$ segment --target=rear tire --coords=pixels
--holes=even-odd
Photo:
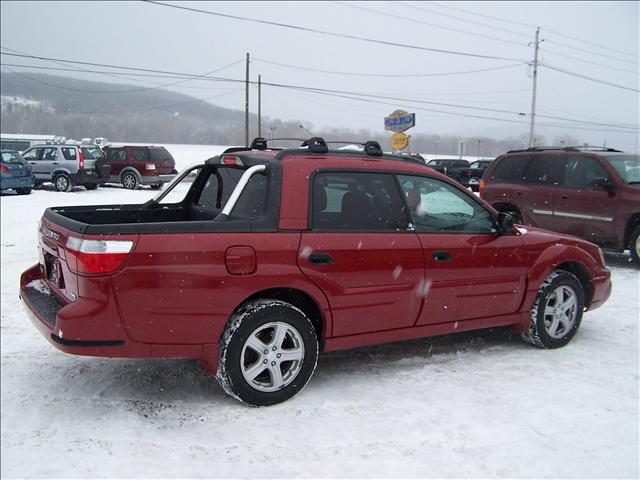
[[[121,179],[122,185],[127,189],[134,190],[138,187],[139,183],[139,181],[137,175],[131,172],[126,172],[122,175]]]
[[[634,228],[630,237],[629,248],[632,258],[636,264],[636,265],[640,265],[640,225]]]
[[[585,299],[583,286],[576,276],[564,270],[555,270],[547,278],[540,287],[535,301],[531,310],[531,318],[529,330],[522,334],[523,339],[536,347],[550,349],[562,347],[569,343],[578,331],[584,310]]]
[[[84,186],[86,190],[96,190],[98,187],[98,185],[96,184],[85,184]]]
[[[296,394],[307,384],[316,367],[318,352],[318,342],[314,326],[302,311],[290,304],[279,300],[263,299],[245,304],[232,315],[224,330],[220,343],[220,358],[216,378],[224,390],[233,397],[253,406],[269,406],[288,400]]]
[[[60,192],[67,192],[71,191],[73,185],[69,176],[64,173],[62,173],[55,176],[54,181],[54,185],[56,190]]]

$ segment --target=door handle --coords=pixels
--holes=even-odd
[[[450,253],[446,251],[434,251],[432,254],[432,258],[436,261],[451,261],[452,257]]]
[[[32,165],[36,165],[37,162],[28,162]]]
[[[522,192],[518,191],[516,191],[516,195],[518,196],[522,196],[523,194]]]
[[[309,256],[309,261],[314,264],[317,264],[328,265],[333,263],[333,259],[332,256],[326,253],[314,253]]]
[[[561,198],[566,200],[567,199],[569,198],[568,195],[561,195]]]
[[[58,162],[52,162],[53,165],[58,165]]]

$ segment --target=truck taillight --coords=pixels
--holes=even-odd
[[[223,156],[222,159],[221,163],[225,165],[234,165],[243,166],[243,163],[240,157],[234,156],[230,156],[226,155],[228,156]]]
[[[481,179],[479,182],[479,194],[482,199],[484,191],[485,189],[485,183],[484,179]]]
[[[69,268],[74,272],[80,274],[104,274],[114,272],[122,266],[132,249],[133,245],[133,241],[95,240],[80,239],[75,237],[69,237],[66,243],[66,257]]]
[[[83,170],[84,168],[84,154],[81,148],[78,148],[79,169],[79,170]]]

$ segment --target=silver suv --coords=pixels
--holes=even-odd
[[[36,187],[46,182],[53,182],[57,191],[68,192],[76,185],[82,185],[88,190],[93,190],[108,180],[111,168],[101,149],[95,145],[38,145],[30,148],[23,153],[23,158],[31,165],[36,181]]]

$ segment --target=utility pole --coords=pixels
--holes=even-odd
[[[464,142],[460,142],[460,150],[459,157],[461,160],[463,155],[464,149]]]
[[[477,142],[477,156],[479,159],[479,155],[480,149],[481,139],[478,139]]]
[[[249,147],[249,65],[250,61],[249,57],[249,53],[246,53],[246,71],[245,94],[245,147]]]
[[[261,137],[261,75],[258,75],[258,137]]]
[[[533,67],[533,88],[530,126],[529,147],[533,147],[534,145],[535,114],[536,106],[537,75],[538,63],[538,58],[539,42],[540,44],[539,37],[540,28],[538,27],[536,31],[534,54]]]

